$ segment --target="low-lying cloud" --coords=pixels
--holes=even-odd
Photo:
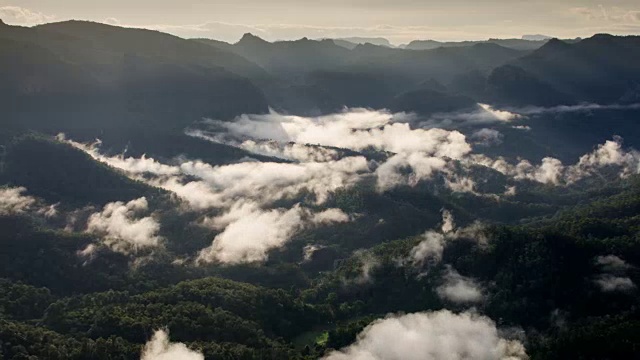
[[[261,142],[257,142],[252,140],[248,140],[238,145],[238,147],[253,153],[301,162],[325,162],[337,160],[340,156],[338,151],[324,147],[316,146],[312,146],[294,143],[282,144],[273,141]]]
[[[528,359],[523,345],[518,341],[501,338],[494,322],[489,318],[469,313],[456,314],[446,310],[435,312],[397,315],[374,321],[359,334],[355,343],[341,350],[332,352],[323,359],[328,360],[461,360],[466,359],[505,360]]]
[[[488,128],[484,128],[473,132],[470,136],[470,140],[474,142],[474,144],[487,147],[501,144],[505,136],[497,130]]]
[[[14,188],[10,187],[6,187],[4,188],[0,188],[0,215],[21,214],[32,208],[37,203],[35,198],[24,194],[28,189],[21,187]]]
[[[512,107],[497,109],[487,104],[478,103],[478,109],[471,111],[458,111],[434,114],[427,119],[420,122],[419,126],[423,128],[455,128],[472,125],[476,125],[503,123],[507,123],[525,119],[531,116],[546,114],[581,112],[604,110],[633,110],[640,109],[640,103],[626,104],[605,104],[585,103],[573,105],[562,105],[550,107],[527,106],[518,108]],[[512,127],[524,130],[530,129],[527,125],[515,125]]]
[[[233,219],[225,224],[223,232],[216,236],[211,246],[202,250],[198,257],[198,261],[205,262],[218,261],[229,264],[235,264],[245,262],[257,262],[265,260],[269,250],[283,246],[291,237],[295,233],[303,226],[301,207],[296,207],[287,210],[281,209],[262,210],[243,206],[238,209],[231,209]]]
[[[328,225],[349,221],[349,217],[339,209],[328,209],[322,212],[314,213],[298,204],[289,209],[261,209],[256,203],[238,203],[227,212],[206,222],[212,227],[223,231],[214,238],[211,246],[202,250],[199,255],[197,261],[206,263],[217,261],[228,264],[235,264],[249,262],[260,262],[266,260],[270,250],[284,246],[298,231],[310,226]]]
[[[194,211],[214,211],[221,215],[208,220],[222,224],[222,218],[237,217],[215,228],[220,231],[210,246],[199,253],[198,262],[218,261],[228,263],[263,261],[270,250],[284,246],[300,230],[326,222],[343,222],[349,215],[331,212],[314,215],[309,209],[310,203],[322,206],[335,190],[352,187],[366,180],[374,179],[377,191],[384,192],[400,186],[414,186],[424,181],[441,180],[444,187],[453,192],[464,192],[479,195],[474,178],[463,172],[475,166],[486,166],[508,176],[511,181],[531,181],[555,185],[569,185],[585,177],[598,174],[601,168],[616,166],[622,176],[637,173],[640,157],[639,152],[623,150],[620,138],[608,141],[582,157],[575,165],[566,166],[559,160],[547,156],[539,165],[523,160],[513,164],[502,158],[494,158],[472,153],[472,145],[462,133],[438,128],[424,129],[411,127],[412,115],[362,109],[347,109],[340,113],[317,117],[301,117],[274,113],[259,115],[243,115],[230,122],[209,120],[202,124],[206,129],[190,129],[186,134],[241,148],[255,153],[277,157],[291,161],[279,162],[244,161],[232,164],[215,166],[199,160],[176,159],[173,165],[162,163],[150,157],[105,156],[98,151],[99,142],[88,146],[59,138],[88,153],[95,159],[122,170],[130,177],[175,193]],[[417,266],[440,260],[445,241],[459,235],[432,231],[424,234],[424,240],[413,250],[408,261]],[[469,139],[481,145],[501,141],[501,134],[491,129],[481,129]],[[485,107],[481,110],[499,121],[511,121],[520,115]],[[385,152],[382,158],[373,160],[346,150],[363,151],[371,149]],[[148,233],[151,244],[157,241]],[[125,240],[122,244],[139,242]],[[278,231],[266,230],[278,226]],[[243,235],[243,228],[251,229]]]
[[[631,265],[616,255],[606,255],[604,256],[599,256],[595,258],[595,264],[600,268],[601,272],[594,280],[595,284],[604,292],[627,292],[636,289],[636,285],[627,275],[627,271],[633,268]]]
[[[169,334],[163,330],[157,330],[152,337],[145,345],[141,355],[141,360],[204,360],[205,358],[202,353],[189,349],[185,344],[179,343],[171,343],[169,339]]]
[[[501,158],[494,159],[481,155],[475,154],[470,156],[468,161],[474,164],[484,165],[493,169],[516,180],[528,180],[553,185],[569,185],[587,177],[598,173],[601,169],[612,166],[618,167],[621,178],[638,173],[640,164],[640,153],[632,149],[627,151],[622,148],[622,139],[615,138],[599,145],[591,152],[580,157],[577,163],[567,166],[557,159],[550,157],[544,157],[539,165],[535,165],[527,160],[522,160],[514,165]]]
[[[278,200],[296,197],[301,191],[307,191],[313,194],[318,205],[325,202],[329,194],[337,189],[352,186],[360,180],[362,175],[370,172],[369,165],[366,159],[360,156],[348,157],[333,161],[321,162],[287,163],[265,162],[244,162],[220,166],[215,166],[199,161],[185,161],[175,166],[162,164],[152,158],[125,158],[121,156],[109,157],[100,154],[95,146],[89,146],[73,142],[68,143],[88,153],[97,160],[124,171],[134,178],[173,192],[197,209],[222,208],[228,209],[241,199],[254,201],[265,207]],[[153,175],[152,179],[140,177],[144,174]]]
[[[607,292],[626,292],[632,290],[636,288],[636,286],[630,278],[625,276],[618,276],[610,274],[601,274],[595,279],[595,283],[599,286],[602,291]]]
[[[49,205],[44,203],[42,200],[26,194],[28,190],[24,187],[0,187],[0,216],[25,214],[29,214],[41,216],[45,218],[51,218],[58,215],[58,204]]]
[[[92,214],[87,221],[87,232],[100,236],[103,243],[114,251],[126,254],[134,253],[141,249],[157,247],[161,242],[161,238],[157,235],[161,225],[151,216],[144,216],[140,214],[148,212],[148,201],[143,197],[126,203],[122,202],[115,202],[105,205],[102,211]],[[85,250],[81,254],[86,255],[92,252]],[[90,248],[95,249],[95,246]]]
[[[247,139],[272,140],[283,143],[295,142],[301,144],[312,144],[356,150],[363,150],[369,148],[397,153],[408,153],[421,152],[428,155],[456,159],[460,158],[471,151],[471,147],[465,140],[465,136],[459,132],[440,129],[412,129],[407,121],[411,119],[411,115],[401,113],[395,114],[385,111],[376,111],[364,109],[352,109],[340,113],[312,118],[280,114],[275,112],[264,115],[243,115],[230,122],[210,120],[209,125],[226,131],[227,135],[237,140]]]
[[[487,104],[478,103],[476,109],[471,111],[460,111],[437,113],[432,115],[427,119],[419,122],[419,127],[424,128],[455,128],[472,125],[488,125],[498,123],[506,123],[523,118],[524,116],[516,112],[505,110],[494,109],[493,107]]]
[[[615,255],[608,255],[604,256],[598,256],[595,260],[596,264],[606,271],[624,271],[632,267],[628,263],[619,257]]]
[[[640,109],[640,104],[636,103],[630,104],[608,104],[582,103],[584,104],[570,105],[562,105],[550,107],[537,107],[533,106],[514,109],[509,109],[523,115],[536,115],[548,113],[563,113],[587,111],[604,110],[633,110]]]
[[[408,264],[417,268],[429,267],[438,264],[442,259],[444,250],[448,242],[460,238],[472,238],[481,246],[485,245],[486,239],[482,233],[483,225],[477,222],[466,227],[456,228],[453,215],[449,210],[442,210],[442,221],[440,229],[427,230],[421,237],[421,241],[411,249],[408,257],[400,262],[405,265]]]
[[[463,276],[450,266],[447,266],[443,277],[444,283],[436,288],[436,292],[440,298],[454,303],[461,304],[477,303],[483,300],[483,294],[482,287],[474,280]]]

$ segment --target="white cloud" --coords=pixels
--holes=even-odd
[[[448,163],[447,160],[437,157],[431,156],[421,153],[402,153],[392,156],[379,166],[375,171],[378,189],[382,191],[388,190],[398,186],[406,184],[414,187],[419,181],[432,178],[434,174],[444,170]],[[411,168],[411,172],[405,171]]]
[[[141,217],[140,214],[148,211],[148,201],[143,197],[126,203],[122,202],[115,202],[105,205],[102,211],[91,215],[87,222],[87,227],[86,231],[101,236],[103,243],[115,251],[127,254],[138,250],[142,248],[151,248],[159,246],[161,239],[157,234],[160,228],[160,224],[152,217]],[[83,253],[87,252],[86,248]]]
[[[265,261],[269,250],[283,246],[295,233],[303,227],[304,210],[298,205],[290,209],[279,209],[263,210],[252,204],[243,204],[234,207],[228,212],[213,220],[214,225],[224,229],[220,234],[215,237],[211,246],[201,251],[197,261],[206,263],[215,261],[230,264]]]
[[[311,221],[315,224],[322,224],[343,223],[350,221],[350,217],[340,209],[334,208],[330,208],[318,213],[315,213],[312,217]]]
[[[429,155],[457,159],[471,151],[470,145],[466,143],[464,135],[456,131],[449,131],[441,129],[411,129],[407,122],[412,116],[403,113],[393,114],[386,111],[376,111],[364,109],[350,109],[340,113],[311,118],[278,114],[274,112],[266,115],[243,115],[230,122],[211,120],[210,125],[224,129],[237,138],[248,137],[254,139],[273,140],[284,143],[293,142],[304,144],[316,144],[356,150],[371,148],[398,153],[408,153],[421,152]]]
[[[303,248],[303,262],[307,262],[312,260],[314,253],[326,247],[322,245],[311,244],[307,245]]]
[[[610,140],[600,145],[592,152],[584,155],[579,159],[578,163],[570,168],[568,172],[568,182],[574,182],[578,180],[594,173],[600,168],[608,166],[617,166],[621,168],[621,177],[631,174],[636,174],[640,169],[640,153],[634,150],[626,151],[622,150],[622,141],[619,137],[612,140]]]
[[[550,107],[542,107],[530,106],[522,108],[510,109],[510,111],[516,111],[521,114],[526,115],[535,115],[547,113],[562,113],[586,111],[603,110],[627,110],[640,109],[640,104],[636,103],[632,104],[608,104],[582,103],[584,104],[570,105],[561,105]]]
[[[217,261],[225,263],[236,263],[262,261],[266,259],[268,251],[285,245],[296,232],[308,226],[317,226],[349,221],[349,216],[338,209],[329,209],[316,213],[297,205],[289,209],[269,209],[277,200],[293,198],[305,190],[314,195],[318,204],[324,203],[331,191],[350,186],[359,180],[362,173],[370,172],[365,157],[348,157],[334,161],[294,163],[244,162],[222,166],[213,166],[200,161],[184,161],[177,166],[164,165],[150,158],[107,157],[99,154],[96,147],[70,142],[74,146],[85,151],[98,160],[125,171],[131,177],[171,191],[187,201],[195,210],[218,209],[222,211],[221,215],[206,220],[205,224],[222,231],[215,238],[211,246],[201,251],[197,261],[203,263]],[[110,236],[110,243],[122,244],[111,239],[123,237]]]
[[[439,263],[442,257],[442,254],[444,250],[445,241],[445,237],[443,234],[432,231],[428,231],[422,235],[422,241],[417,245],[411,249],[409,258],[414,266],[422,266],[426,263]]]
[[[461,238],[468,238],[472,239],[481,246],[485,246],[487,240],[483,232],[484,227],[480,222],[476,222],[466,227],[460,228],[456,228],[453,216],[451,212],[447,210],[442,211],[443,220],[439,231],[433,230],[426,231],[421,237],[420,243],[411,249],[408,257],[400,261],[401,265],[409,264],[415,267],[421,268],[425,266],[431,266],[440,263],[446,245],[449,241]]]
[[[248,224],[248,220],[239,218],[226,222],[211,246],[200,253],[200,261],[244,262],[264,260],[269,250],[285,245],[297,231],[315,222],[330,221],[346,221],[347,215],[334,209],[311,218],[310,211],[298,205],[289,209],[272,209],[279,200],[292,200],[303,194],[309,194],[307,201],[313,199],[319,205],[325,202],[332,191],[353,186],[363,180],[374,178],[379,192],[405,185],[414,186],[420,182],[441,176],[450,191],[476,194],[474,179],[458,173],[458,166],[451,160],[459,160],[466,166],[484,165],[494,169],[516,180],[527,180],[556,185],[566,185],[592,174],[604,166],[614,165],[623,167],[622,175],[637,173],[640,156],[634,151],[623,151],[619,140],[606,142],[572,166],[565,166],[559,160],[547,157],[538,166],[524,160],[514,165],[501,158],[493,159],[483,155],[471,154],[471,146],[461,132],[438,129],[414,129],[402,121],[413,120],[410,115],[360,109],[352,109],[336,114],[317,117],[290,116],[274,113],[263,115],[243,115],[231,122],[208,120],[209,132],[190,130],[189,135],[238,146],[252,151],[297,161],[292,163],[254,161],[215,166],[196,160],[181,160],[180,165],[167,165],[150,158],[107,157],[98,152],[98,144],[87,145],[66,141],[101,161],[122,170],[131,177],[171,191],[184,200],[195,210],[218,209],[223,215],[210,220],[215,222],[242,212],[257,223]],[[444,241],[457,234],[426,232],[424,241],[413,250],[411,262],[420,266],[425,261],[439,261]],[[375,149],[395,153],[381,163],[369,162],[364,156],[340,157],[335,149],[328,149],[323,146],[340,147],[355,150]],[[518,115],[497,111],[487,107],[484,112],[493,111],[492,116],[506,122]],[[249,236],[242,236],[241,227],[252,225]],[[277,232],[266,232],[268,226],[282,226]],[[500,136],[486,129],[494,137]],[[322,146],[311,146],[301,144],[318,144]]]
[[[256,203],[244,202],[235,205],[228,211],[219,216],[206,220],[206,224],[216,229],[223,231],[215,237],[211,246],[202,250],[199,255],[197,261],[203,263],[207,263],[216,261],[227,264],[234,264],[252,262],[260,262],[266,260],[270,250],[284,246],[297,232],[311,225],[328,225],[335,223],[349,221],[349,217],[339,209],[328,209],[322,212],[314,213],[298,204],[289,209],[261,209]]]
[[[457,131],[450,131],[437,128],[429,129],[411,129],[410,124],[402,121],[412,120],[412,116],[403,113],[393,114],[386,111],[376,111],[364,109],[348,109],[340,113],[317,117],[306,117],[282,115],[274,112],[264,115],[243,115],[230,122],[213,120],[207,121],[211,131],[218,131],[217,135],[205,135],[200,131],[189,131],[194,136],[205,137],[210,140],[234,145],[263,154],[273,155],[301,161],[308,159],[327,161],[335,156],[333,150],[328,154],[319,154],[317,149],[312,152],[307,148],[290,146],[290,141],[299,144],[315,144],[361,151],[369,148],[396,153],[375,169],[379,191],[384,191],[400,185],[414,186],[421,181],[431,179],[435,173],[440,172],[449,177],[447,183],[453,191],[468,191],[473,188],[473,183],[469,180],[454,178],[445,168],[451,159],[461,159],[471,152],[471,148],[464,135]],[[256,142],[256,140],[271,140],[267,142]]]
[[[76,142],[72,140],[68,140],[62,132],[56,136],[59,141],[63,141],[72,146],[86,153],[96,160],[123,171],[132,175],[141,175],[147,173],[166,176],[173,175],[177,175],[181,172],[178,167],[163,164],[152,158],[149,158],[143,155],[139,158],[125,157],[124,155],[114,156],[107,156],[100,154],[99,149],[102,141],[98,140],[91,144],[84,144]]]
[[[456,175],[457,174],[449,174],[445,179],[445,183],[446,187],[450,189],[453,192],[459,192],[468,193],[476,195],[480,195],[475,190],[476,184],[474,180],[468,177]]]
[[[605,256],[599,256],[595,258],[595,264],[599,266],[602,271],[602,273],[595,278],[594,281],[603,292],[627,292],[635,289],[637,287],[630,278],[624,274],[633,267],[619,257],[614,255],[607,255]]]
[[[262,154],[296,160],[299,164],[252,162],[215,167],[198,161],[188,161],[178,166],[166,166],[148,158],[135,159],[120,157],[105,158],[93,147],[84,149],[97,159],[136,175],[148,172],[165,176],[147,181],[154,185],[173,191],[199,208],[228,206],[240,196],[246,196],[263,204],[294,195],[305,189],[315,193],[318,203],[322,203],[329,192],[342,187],[349,187],[372,173],[366,158],[358,156],[339,158],[336,150],[323,147],[328,146],[359,150],[370,148],[396,153],[376,168],[374,172],[379,190],[384,191],[400,185],[414,185],[439,173],[446,177],[445,185],[454,191],[473,192],[475,184],[472,179],[458,176],[446,168],[451,159],[462,159],[470,153],[471,147],[461,132],[438,129],[412,129],[408,123],[400,122],[412,119],[411,115],[361,109],[351,109],[340,113],[313,118],[282,115],[274,112],[264,115],[243,115],[230,122],[211,120],[207,122],[211,132],[192,129],[186,134],[235,146]],[[196,183],[183,180],[185,174],[202,179]],[[71,143],[82,149],[83,144]],[[318,144],[323,146],[310,146],[301,144]]]
[[[247,162],[222,166],[214,166],[198,161],[188,161],[180,165],[180,170],[182,174],[198,177],[206,184],[213,193],[211,207],[229,207],[240,198],[249,198],[264,204],[268,204],[280,199],[293,197],[306,190],[314,194],[318,203],[323,203],[331,191],[353,185],[360,179],[360,174],[370,171],[365,157],[349,157],[338,160],[322,163],[305,163],[295,164],[289,163]]]
[[[524,117],[522,115],[514,111],[501,110],[495,109],[490,105],[478,103],[476,110],[470,111],[458,111],[433,114],[426,120],[420,122],[418,127],[425,128],[436,128],[440,127],[447,128],[454,128],[467,125],[475,125],[499,123],[505,123],[519,119]]]
[[[537,181],[538,182],[552,184],[559,184],[564,170],[565,169],[561,161],[557,159],[549,157],[544,157],[540,166],[528,168],[528,162],[522,162],[518,165],[523,169],[523,173],[522,177]]]
[[[434,114],[427,119],[419,123],[419,127],[424,128],[454,128],[469,125],[475,125],[499,123],[508,123],[514,121],[528,118],[530,116],[551,113],[563,113],[602,110],[627,110],[640,109],[640,103],[632,104],[602,104],[586,103],[574,105],[562,105],[550,107],[527,106],[518,108],[512,107],[501,109],[496,109],[490,105],[478,103],[478,110],[468,111],[459,111]],[[525,125],[514,125],[513,128],[524,130],[530,130],[530,127]]]
[[[607,292],[624,292],[632,290],[637,287],[629,277],[617,276],[609,274],[602,274],[595,279],[595,283],[599,286],[602,291]]]
[[[0,188],[0,215],[20,214],[32,209],[32,208],[36,203],[36,199],[27,195],[22,195],[28,190],[23,187],[12,188],[10,187],[6,188]]]
[[[528,359],[523,345],[518,341],[501,338],[494,322],[489,318],[468,313],[456,314],[446,310],[436,312],[391,316],[373,322],[359,334],[355,343],[339,351],[334,351],[323,359],[328,360],[461,360],[465,359],[488,360],[505,360]]]
[[[501,144],[503,141],[504,135],[497,130],[488,128],[484,128],[474,132],[470,135],[470,139],[477,145],[483,146],[487,147]]]
[[[9,24],[22,25],[35,25],[44,23],[49,22],[55,19],[56,16],[48,15],[25,8],[17,6],[0,6],[0,18],[4,21]]]
[[[52,218],[58,215],[58,204],[49,205],[45,204],[42,200],[25,194],[28,190],[24,187],[0,187],[0,215],[11,215],[28,213],[45,217],[46,218]]]
[[[600,256],[596,257],[596,264],[603,268],[604,270],[609,271],[620,271],[629,269],[631,266],[624,261],[624,260],[617,256],[613,255],[608,255],[604,256]]]
[[[444,235],[445,234],[452,232],[455,228],[456,227],[453,214],[448,210],[444,209],[442,211],[442,220],[441,231]]]
[[[354,252],[353,257],[356,258],[359,263],[359,271],[355,277],[349,278],[343,278],[342,281],[344,285],[348,285],[353,284],[361,285],[371,283],[373,282],[373,273],[381,264],[377,257],[369,251],[363,250],[358,250]]]
[[[150,341],[146,343],[141,355],[141,360],[203,360],[205,359],[204,355],[198,352],[191,350],[185,345],[181,343],[171,343],[167,332],[162,330],[157,330],[154,334]]]
[[[481,108],[492,115],[497,119],[501,121],[507,122],[523,117],[520,114],[512,112],[505,110],[494,109],[491,105],[485,104],[479,104]]]
[[[314,194],[318,203],[323,203],[331,191],[354,185],[365,174],[370,172],[367,160],[360,156],[343,158],[335,161],[294,163],[246,162],[220,166],[215,166],[199,161],[184,161],[179,165],[173,166],[162,164],[151,158],[138,158],[108,157],[100,154],[95,146],[89,146],[69,141],[74,146],[86,152],[96,159],[124,171],[134,178],[176,193],[197,209],[216,208],[230,208],[239,199],[250,199],[263,205],[267,205],[277,200],[294,197],[305,189]],[[157,176],[150,179],[139,177],[145,173]],[[198,178],[198,180],[185,180],[186,176]]]
[[[475,164],[486,166],[512,177],[516,180],[529,180],[552,185],[569,185],[594,174],[604,167],[615,166],[619,168],[620,177],[625,177],[631,174],[637,174],[640,170],[640,153],[634,150],[626,151],[622,149],[622,142],[620,138],[615,138],[597,146],[593,151],[582,156],[576,164],[568,166],[563,165],[560,160],[550,157],[543,158],[541,164],[535,165],[525,159],[514,165],[509,163],[503,158],[492,159],[483,155],[475,154],[470,155],[465,161]]]
[[[295,143],[282,145],[274,142],[263,142],[261,143],[250,140],[248,140],[239,145],[239,147],[251,152],[268,156],[272,156],[292,160],[303,162],[325,162],[339,159],[339,153],[335,150],[324,147],[303,145]]]
[[[443,278],[445,282],[435,289],[440,298],[456,303],[463,304],[479,302],[483,300],[483,294],[480,285],[472,279],[463,276],[450,266],[447,266],[446,272]]]
[[[257,140],[248,140],[241,142],[226,140],[224,134],[210,134],[200,130],[194,129],[189,129],[184,134],[218,143],[225,143],[245,150],[257,154],[287,160],[302,162],[325,162],[339,159],[340,155],[338,151],[326,147],[309,145],[294,143],[284,143],[272,140],[263,141]]]
[[[121,23],[117,18],[113,17],[109,17],[103,20],[105,21],[102,21],[106,24],[117,26],[121,25]]]
[[[513,129],[516,129],[524,131],[530,131],[531,129],[531,127],[526,125],[515,125],[517,126],[512,126]]]

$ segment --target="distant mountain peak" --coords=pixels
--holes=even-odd
[[[585,39],[586,40],[591,43],[603,44],[607,44],[613,41],[615,41],[616,37],[612,35],[603,33],[599,33],[592,36],[591,38]]]
[[[556,38],[553,38],[548,41],[541,47],[536,51],[539,53],[544,53],[562,51],[572,46],[568,43],[564,41],[560,40]]]
[[[567,43],[557,38],[551,38],[553,39],[549,39],[549,40],[545,46],[563,46],[567,44]]]
[[[363,44],[370,43],[374,45],[389,47],[393,47],[393,46],[389,41],[388,39],[381,37],[348,37],[344,38],[339,38],[335,40],[342,40],[356,44]]]
[[[0,25],[6,25],[2,19],[0,19]]]
[[[479,48],[492,49],[504,48],[504,47],[498,44],[491,42],[480,42],[472,45],[471,46],[475,48]]]
[[[607,33],[597,33],[592,36],[592,38],[597,39],[610,39],[615,38],[615,36]]]
[[[239,41],[238,43],[266,43],[267,41],[257,36],[250,33],[245,33]]]
[[[541,34],[526,34],[526,35],[521,36],[522,40],[534,41],[538,41],[549,40],[553,38],[553,37]]]

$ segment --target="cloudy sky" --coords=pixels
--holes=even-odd
[[[294,39],[306,36],[310,38],[360,36],[383,36],[398,45],[416,39],[459,40],[485,39],[491,37],[519,37],[524,34],[544,34],[559,37],[583,37],[602,32],[617,34],[640,34],[640,0],[613,0],[605,1],[583,0],[489,0],[480,2],[475,0],[450,0],[442,1],[420,0],[220,0],[93,0],[0,0],[0,18],[9,24],[30,25],[45,22],[78,19],[106,22],[119,25],[152,28],[186,37],[206,37],[235,42],[247,31],[269,40]]]

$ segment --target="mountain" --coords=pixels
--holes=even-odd
[[[503,64],[522,56],[523,52],[492,44],[477,44],[472,46],[445,48],[439,48],[431,50],[411,51],[399,49],[392,49],[363,45],[356,47],[353,52],[356,59],[350,66],[351,70],[362,68],[371,71],[390,73],[405,79],[413,85],[421,83],[429,79],[434,79],[444,84],[451,82],[455,77],[470,71],[477,71],[483,73],[488,73],[499,64]]]
[[[257,77],[265,74],[256,64],[232,53],[209,47],[168,34],[150,30],[143,29],[125,28],[98,23],[78,21],[67,21],[69,22],[51,23],[37,26],[33,29],[59,34],[79,39],[92,46],[92,55],[86,48],[84,56],[94,56],[110,54],[127,54],[150,58],[160,58],[177,65],[191,66],[195,65],[212,68],[220,67],[239,75],[249,77]]]
[[[332,40],[336,45],[341,46],[350,50],[354,49],[354,48],[359,44],[340,39],[332,39]]]
[[[151,124],[160,128],[181,129],[187,124],[205,116],[227,118],[243,113],[267,111],[267,103],[262,93],[247,77],[260,78],[267,75],[260,67],[234,54],[213,47],[153,31],[123,28],[88,22],[71,21],[28,28],[9,26],[0,27],[0,61],[3,65],[1,71],[4,80],[0,86],[4,114],[2,124],[19,124],[27,128],[49,131],[67,131],[83,129],[124,132]]]
[[[0,359],[220,359],[224,360],[449,359],[640,359],[640,152],[640,64],[640,38],[599,35],[580,41],[507,39],[444,45],[423,51],[390,47],[384,39],[268,41],[247,33],[235,44],[206,39],[184,39],[159,32],[74,21],[32,27],[0,26]],[[536,41],[545,42],[538,49],[524,49]]]
[[[412,51],[369,44],[356,45],[352,48],[343,47],[330,40],[310,40],[284,41],[271,43],[247,33],[237,44],[230,44],[203,40],[199,41],[226,51],[232,51],[258,64],[275,77],[275,81],[262,84],[262,88],[272,107],[283,111],[301,114],[326,113],[345,107],[376,107],[385,106],[396,96],[415,89],[422,83],[431,79],[444,84],[448,84],[464,74],[471,72],[487,74],[495,67],[522,56],[525,52],[490,43],[467,46],[418,51]]]
[[[367,44],[367,43],[379,46],[392,47],[393,46],[388,39],[380,37],[347,37],[343,38],[332,39],[335,40],[341,41],[340,40],[355,44]]]
[[[344,65],[348,59],[349,50],[335,44],[332,40],[322,40],[318,41],[305,38],[293,41],[282,41],[271,43],[251,34],[245,34],[238,43],[233,45],[233,51],[242,56],[255,62],[268,71],[279,76],[293,76],[297,74],[313,71],[326,70]]]
[[[436,113],[441,113],[461,111],[472,111],[478,109],[477,102],[467,96],[447,94],[447,93],[426,88],[427,89],[415,90],[400,94],[390,101],[387,106],[392,112],[416,112],[422,115],[428,115]]]
[[[553,38],[553,37],[545,35],[539,34],[527,34],[520,37],[524,40],[535,41],[549,40]]]
[[[517,50],[522,50],[531,51],[537,49],[545,44],[548,39],[539,38],[531,39],[526,39],[493,39],[478,41],[443,42],[432,40],[415,40],[406,45],[404,49],[413,50],[429,50],[441,47],[458,47],[471,46],[477,44],[485,44],[490,43]]]
[[[486,95],[496,103],[502,105],[525,106],[533,104],[541,106],[550,106],[575,103],[576,100],[570,95],[557,90],[553,85],[540,79],[523,69],[519,67],[511,65],[504,65],[492,71],[487,80],[486,89]]]
[[[160,190],[148,186],[139,181],[133,181],[116,170],[96,162],[83,152],[68,145],[59,143],[45,137],[29,135],[15,138],[5,149],[3,170],[0,174],[0,182],[14,186],[28,188],[31,194],[35,195],[51,203],[56,203],[64,201],[65,205],[85,206],[90,204],[103,205],[115,201],[128,201],[145,196],[155,196],[161,194]]]
[[[556,99],[555,103],[587,102],[596,103],[611,103],[624,102],[634,98],[640,78],[640,66],[636,60],[640,55],[640,37],[636,36],[617,37],[612,35],[600,34],[575,43],[569,43],[556,39],[549,40],[544,46],[530,54],[510,62],[509,64],[495,69],[491,81],[494,88],[508,89],[510,78],[500,75],[513,70],[506,70],[506,67],[515,68],[525,82],[523,86],[527,90],[523,93],[514,92],[512,101],[538,105],[543,105],[555,102],[543,98]],[[539,100],[531,98],[530,93],[538,94]],[[549,95],[543,95],[547,91]]]

